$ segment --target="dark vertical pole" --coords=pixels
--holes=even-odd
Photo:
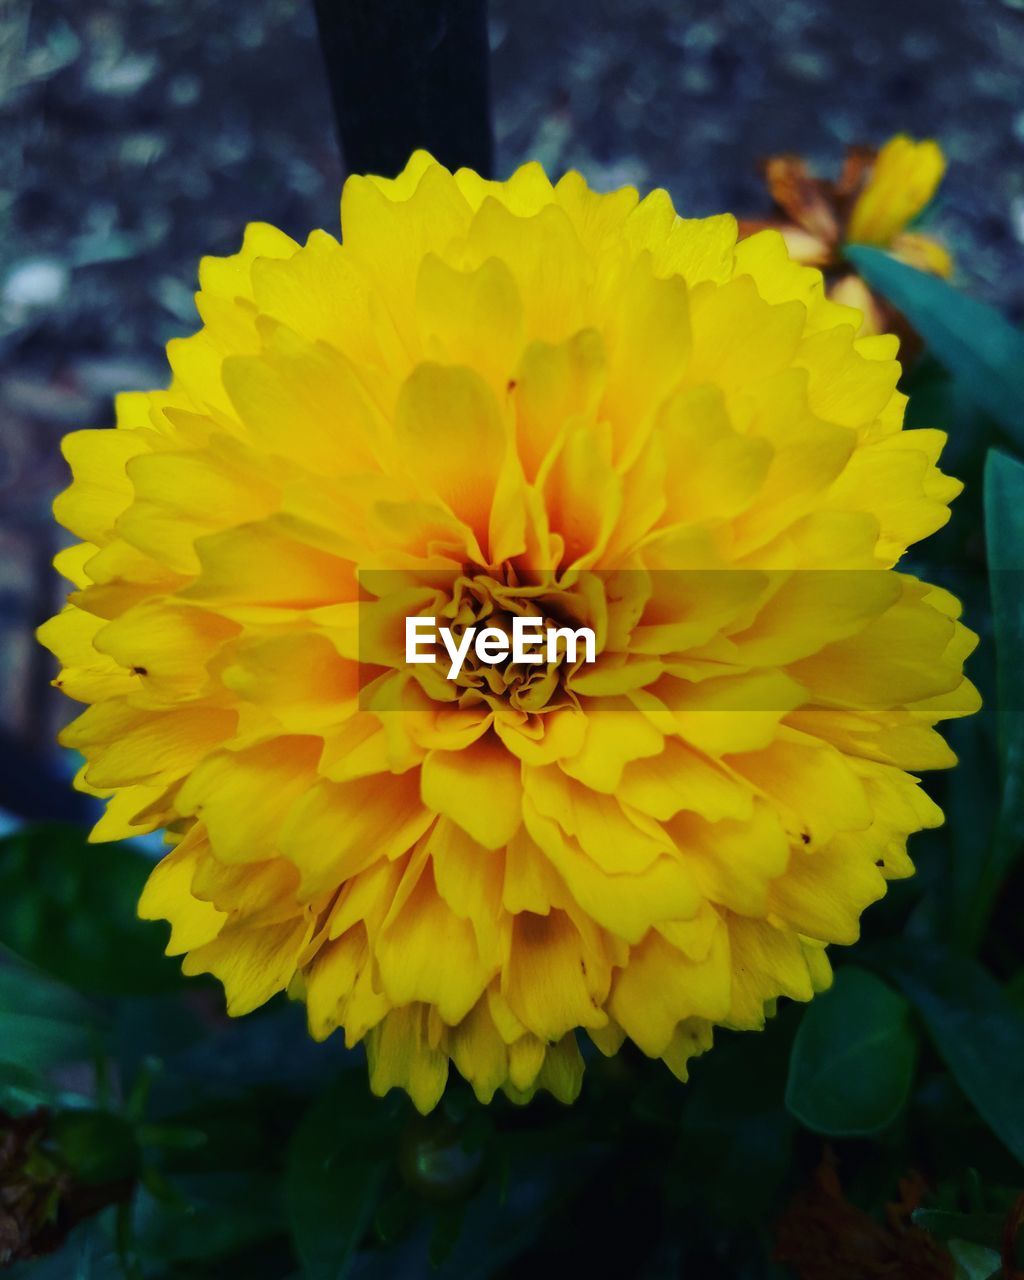
[[[466,165],[489,177],[493,152],[490,120],[488,50],[485,0],[313,0],[346,168],[351,172],[369,172],[391,176],[401,170],[414,148],[425,148],[450,169]]]

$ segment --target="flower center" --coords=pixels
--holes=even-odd
[[[457,703],[462,706],[501,702],[527,713],[553,710],[577,703],[566,682],[582,661],[582,649],[557,636],[554,657],[550,659],[546,640],[530,647],[542,660],[522,663],[513,657],[513,621],[517,616],[535,621],[545,635],[551,628],[575,630],[588,624],[586,602],[578,590],[551,580],[533,583],[521,581],[514,568],[505,565],[499,574],[468,567],[452,584],[451,598],[442,615],[458,644],[469,628],[495,628],[508,638],[509,657],[492,663],[482,659],[475,646],[469,645],[463,662],[453,681],[458,691]]]

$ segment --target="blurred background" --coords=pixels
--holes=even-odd
[[[32,637],[63,596],[49,562],[61,543],[49,506],[68,479],[58,441],[70,429],[109,425],[116,392],[165,385],[164,343],[199,326],[192,295],[200,256],[235,252],[247,221],[268,220],[301,240],[315,226],[335,232],[345,172],[311,0],[0,0],[0,831],[18,832],[0,843],[0,1256],[40,1257],[16,1271],[32,1280],[263,1277],[403,1276],[463,1280],[552,1270],[704,1280],[1020,1280],[1024,1273],[1024,938],[1024,786],[1024,609],[1016,571],[990,609],[986,555],[1017,571],[1024,554],[1024,362],[1024,0],[490,0],[487,18],[496,176],[535,158],[553,175],[574,166],[597,188],[666,186],[683,214],[771,215],[759,161],[778,152],[800,152],[823,177],[836,174],[848,144],[877,145],[898,132],[939,139],[950,164],[928,226],[954,252],[956,290],[910,308],[927,349],[908,382],[911,423],[950,430],[946,468],[968,481],[950,526],[924,546],[922,572],[955,588],[983,642],[971,669],[988,709],[952,732],[962,767],[928,786],[949,811],[947,828],[914,838],[920,873],[871,910],[860,947],[841,953],[838,991],[804,1010],[789,1004],[760,1037],[723,1034],[686,1089],[635,1051],[591,1061],[579,1103],[479,1108],[457,1083],[429,1121],[415,1117],[405,1099],[370,1100],[363,1064],[333,1039],[317,1047],[305,1037],[301,1010],[282,999],[229,1027],[214,984],[186,982],[160,954],[165,929],[136,921],[133,906],[148,865],[133,847],[83,845],[89,813],[53,740],[75,707],[49,687],[53,662]],[[837,1104],[833,1079],[874,1090],[882,1110],[859,1130]],[[992,504],[981,505],[986,448],[1000,446]],[[826,1074],[811,1050],[816,1038],[838,1048]],[[998,736],[1014,744],[1000,784]],[[995,639],[999,640],[1001,713],[996,714]],[[878,1046],[879,1016],[893,1037]]]
[[[0,694],[4,746],[0,803],[40,816],[69,812],[79,800],[39,785],[39,766],[68,707],[48,686],[51,659],[34,644],[31,631],[55,606],[58,585],[48,568],[58,534],[49,517],[50,501],[66,481],[57,441],[68,429],[108,424],[114,392],[165,384],[164,342],[198,326],[192,298],[200,256],[234,252],[247,220],[267,219],[301,240],[315,226],[335,231],[344,174],[310,0],[252,0],[233,6],[206,0],[0,0]],[[799,150],[824,173],[834,173],[847,143],[878,143],[898,131],[939,138],[951,163],[933,222],[955,250],[961,283],[1019,318],[1024,307],[1020,253],[1024,237],[1024,15],[1023,0],[861,0],[856,4],[804,0],[491,0],[488,23],[497,175],[535,157],[553,174],[575,166],[598,188],[666,186],[685,214],[769,212],[757,162],[774,151]]]

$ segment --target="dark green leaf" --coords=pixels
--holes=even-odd
[[[1000,1247],[1006,1214],[992,1213],[963,1213],[940,1210],[919,1209],[912,1214],[913,1222],[941,1241],[947,1241],[954,1238],[992,1247]]]
[[[139,1153],[133,1128],[120,1117],[103,1110],[66,1110],[55,1117],[50,1134],[56,1143],[65,1162],[79,1181],[88,1184],[102,1184],[136,1176]]]
[[[579,1149],[557,1147],[542,1159],[529,1162],[521,1174],[512,1173],[505,1186],[490,1180],[464,1207],[458,1237],[448,1257],[434,1271],[435,1280],[488,1280],[503,1273],[531,1275],[535,1270],[524,1260],[508,1271],[514,1260],[536,1245],[543,1230],[566,1220],[567,1206],[585,1185],[587,1173],[600,1163],[602,1153],[595,1144],[585,1144]]]
[[[391,1245],[400,1240],[410,1232],[423,1209],[422,1202],[404,1185],[382,1198],[373,1216],[373,1232],[379,1242],[384,1245]]]
[[[41,1071],[61,1063],[92,1058],[101,1046],[104,1024],[100,1012],[74,992],[30,968],[0,959],[0,1062],[32,1071]]]
[[[954,1239],[949,1242],[949,1250],[956,1263],[956,1271],[954,1280],[993,1280],[1002,1275],[1002,1271],[1000,1255],[992,1249],[967,1241]]]
[[[157,1199],[147,1190],[138,1196],[135,1225],[139,1254],[164,1267],[171,1261],[190,1262],[223,1257],[282,1233],[285,1228],[278,1179],[265,1171],[200,1174],[168,1179],[164,1197]]]
[[[796,1125],[782,1104],[793,1038],[799,1018],[796,1008],[783,1009],[762,1036],[722,1031],[716,1035],[715,1052],[693,1062],[691,1080],[682,1100],[682,1113],[666,1191],[684,1204],[706,1198],[709,1214],[730,1224],[757,1225],[769,1214],[790,1169]],[[703,1153],[696,1164],[690,1155],[697,1148]]]
[[[345,1274],[370,1222],[391,1157],[395,1139],[394,1106],[369,1096],[365,1074],[360,1070],[347,1071],[317,1099],[297,1126],[289,1148],[285,1181],[286,1204],[294,1243],[307,1280],[337,1280]]]
[[[80,990],[103,995],[136,995],[171,989],[181,983],[179,964],[163,955],[167,929],[160,924],[140,921],[135,908],[152,863],[125,844],[88,844],[83,830],[68,825],[46,824],[27,828],[0,841],[0,941],[25,959]]]
[[[917,945],[900,951],[890,966],[894,977],[921,1014],[936,1047],[957,1083],[995,1134],[1022,1163],[1024,1157],[1024,1016],[994,979],[984,969],[966,957]]]
[[[51,1092],[49,1085],[34,1072],[21,1066],[0,1060],[0,1110],[20,1114],[45,1104],[49,1101]]]
[[[954,941],[969,951],[974,949],[984,927],[992,897],[992,883],[1000,877],[994,865],[997,822],[1001,792],[993,733],[985,715],[975,715],[952,723],[948,730],[948,740],[959,761],[950,777],[945,808],[950,852],[949,872],[942,880]]]
[[[974,401],[989,412],[1012,438],[1024,444],[1024,417],[1020,414],[1024,398],[1024,338],[997,310],[956,290],[938,277],[918,271],[877,249],[864,246],[848,247],[846,254],[861,276],[905,315],[935,356],[951,371]]]
[[[987,454],[984,485],[986,539],[997,665],[999,761],[986,733],[986,717],[978,716],[956,727],[950,738],[962,761],[951,782],[949,812],[953,849],[952,896],[955,941],[973,952],[983,937],[996,896],[1024,842],[1024,669],[1019,658],[1024,649],[1024,465],[995,449]]]
[[[428,1255],[431,1267],[438,1268],[450,1258],[460,1236],[465,1216],[465,1204],[444,1205],[435,1211],[435,1222],[428,1246]]]
[[[1000,820],[1002,844],[1016,847],[1024,835],[1024,664],[1020,661],[1024,650],[1024,474],[1024,464],[995,449],[987,457],[985,472],[985,515],[987,552],[996,641],[999,703],[999,740],[1003,794]]]
[[[363,1057],[345,1049],[340,1035],[318,1044],[307,1034],[305,1008],[281,996],[253,1014],[216,1027],[167,1061],[168,1067],[154,1083],[155,1100],[162,1115],[196,1105],[200,1099],[219,1100],[227,1095],[244,1095],[255,1089],[269,1089],[307,1097],[316,1094],[341,1070]],[[217,993],[218,1005],[223,998]]]
[[[855,1136],[875,1133],[887,1127],[903,1108],[913,1075],[916,1047],[906,1002],[877,977],[853,966],[838,970],[833,988],[810,1005],[803,1017],[793,1046],[785,1105],[798,1120],[813,1131],[832,1136]]]

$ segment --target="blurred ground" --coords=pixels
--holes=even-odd
[[[234,251],[246,220],[268,219],[300,238],[315,225],[335,230],[342,177],[309,0],[250,0],[243,6],[204,0],[0,0],[0,706],[8,746],[45,752],[63,708],[47,688],[50,663],[30,635],[59,599],[47,564],[57,544],[48,503],[66,480],[57,440],[69,428],[108,424],[113,392],[163,383],[162,344],[197,325],[192,296],[199,256]],[[956,252],[961,283],[1022,319],[1024,303],[1024,0],[863,0],[856,4],[799,0],[491,0],[494,112],[500,175],[527,158],[539,158],[551,172],[578,166],[595,185],[667,186],[685,213],[765,211],[756,160],[776,150],[802,150],[823,167],[834,165],[847,142],[877,142],[900,130],[939,137],[951,161],[935,223]]]

